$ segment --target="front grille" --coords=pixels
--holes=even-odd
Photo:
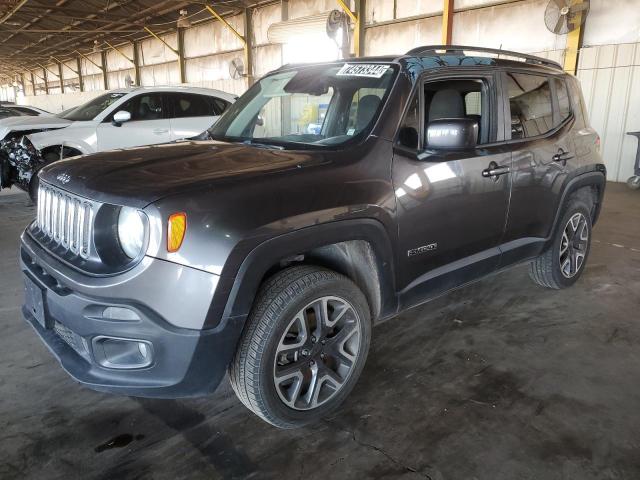
[[[38,228],[47,239],[79,256],[89,258],[93,223],[93,208],[91,203],[86,200],[51,186],[40,183],[38,194],[37,221]]]

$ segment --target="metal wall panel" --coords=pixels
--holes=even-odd
[[[229,62],[235,58],[242,55],[242,51],[228,53],[196,58],[192,59],[187,59],[185,63],[187,83],[191,85],[209,88],[214,88],[238,95],[245,92],[247,86],[247,82],[245,78],[237,79],[232,79],[229,74]]]
[[[265,45],[254,49],[254,60],[255,64],[254,69],[254,76],[258,78],[275,69],[280,67],[282,64],[282,45]]]
[[[640,42],[640,3],[636,0],[590,0],[590,9],[584,29],[583,45],[588,46]]]
[[[254,45],[261,45],[268,44],[267,34],[268,28],[271,24],[281,21],[281,7],[278,3],[267,7],[257,8],[253,11],[252,20],[254,39]]]
[[[564,49],[566,42],[566,36],[556,35],[548,31],[544,23],[544,13],[549,0],[533,0],[467,11],[454,14],[453,33],[452,43],[460,45],[470,45],[505,49],[526,52]],[[526,34],[522,33],[526,28]]]
[[[107,60],[108,71],[113,72],[121,70],[125,70],[133,68],[133,63],[122,55],[126,55],[129,59],[133,59],[134,52],[132,43],[116,47],[122,54],[112,49],[109,49],[106,54]]]
[[[238,38],[226,27],[219,21],[214,22],[190,28],[185,31],[185,57],[191,58],[209,55],[218,52],[224,52],[243,48],[242,44]],[[244,19],[242,15],[238,15],[225,18],[241,35],[244,30]]]
[[[397,24],[379,26],[367,29],[366,35],[365,54],[370,55],[402,54],[414,47],[422,45],[439,44],[441,35],[441,17],[434,17],[418,20],[408,21]]]
[[[640,131],[640,43],[631,44],[607,45],[583,48],[580,52],[578,73],[591,123],[601,136],[601,149],[603,158],[607,168],[607,176],[609,180],[624,182],[633,174],[633,167],[637,145],[636,139],[625,133],[629,131]]]
[[[176,85],[180,85],[180,74],[177,60],[169,63],[148,65],[140,68],[141,84],[143,86],[155,86]]]
[[[140,57],[140,62],[142,66],[156,65],[174,61],[177,59],[177,55],[163,43],[155,38],[144,39],[138,45]],[[177,38],[176,33],[160,36],[165,42],[173,48],[177,50]]]

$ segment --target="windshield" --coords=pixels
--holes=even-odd
[[[97,97],[90,101],[84,104],[69,110],[67,110],[57,115],[60,119],[61,118],[73,121],[89,121],[93,119],[116,101],[126,95],[128,93],[109,93]]]
[[[324,147],[343,144],[357,136],[366,134],[373,126],[392,83],[395,73],[394,67],[388,64],[355,64],[321,65],[289,70],[265,77],[251,87],[221,118],[209,131],[212,138],[220,140],[245,142],[296,148]]]

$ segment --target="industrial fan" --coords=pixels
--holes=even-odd
[[[548,30],[556,34],[566,34],[574,30],[580,26],[585,22],[590,6],[589,0],[551,0],[548,4],[545,11],[545,23]]]

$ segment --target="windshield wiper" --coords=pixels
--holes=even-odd
[[[259,141],[255,139],[247,139],[241,142],[242,144],[263,148],[281,150],[285,150],[285,147],[281,145],[277,145],[269,142]]]

